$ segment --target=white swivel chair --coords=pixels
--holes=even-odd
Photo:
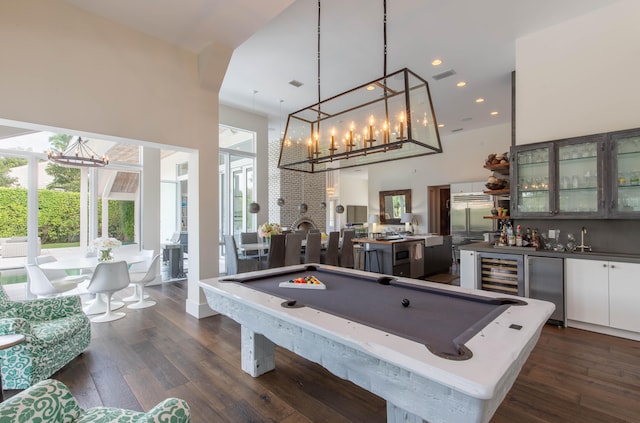
[[[47,276],[42,269],[40,269],[37,265],[31,264],[26,266],[27,273],[29,280],[29,286],[31,293],[39,297],[48,297],[57,296],[69,291],[76,289],[79,283],[75,281],[61,281],[54,284]]]
[[[129,305],[128,308],[133,309],[140,309],[150,307],[156,304],[156,301],[147,300],[145,299],[144,288],[147,284],[156,280],[158,274],[159,262],[161,254],[158,254],[152,259],[151,263],[146,272],[130,272],[131,283],[135,285],[138,296],[138,302]]]
[[[67,275],[66,271],[61,269],[41,269],[46,276],[54,285],[61,284],[65,285],[72,282],[79,283],[90,278],[90,276],[81,274],[79,275]],[[43,255],[35,257],[35,263],[39,266],[43,264],[48,263],[56,262],[58,260],[56,258],[50,255]]]
[[[102,296],[98,294],[103,294],[106,300],[106,305],[104,314],[91,318],[91,322],[99,323],[113,321],[125,317],[126,314],[122,312],[112,312],[111,307],[111,300],[114,293],[125,288],[131,283],[128,268],[126,261],[114,261],[112,262],[102,262],[97,265],[87,288],[88,291],[96,294],[96,301]]]
[[[129,270],[130,275],[133,277],[134,274],[140,274],[138,273],[146,274],[150,267],[151,263],[154,258],[154,250],[150,249],[144,249],[139,253],[144,257],[144,261],[138,263],[134,263],[130,265]],[[122,299],[123,301],[130,302],[137,302],[140,298],[140,292],[139,287],[140,286],[133,282],[129,285],[135,289],[132,294]],[[150,296],[142,294],[144,295],[143,300]]]

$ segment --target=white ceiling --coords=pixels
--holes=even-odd
[[[620,0],[387,0],[388,72],[407,67],[429,81],[437,121],[446,125],[440,132],[445,135],[456,129],[469,130],[511,121],[511,73],[515,68],[515,40],[522,36],[611,4]],[[220,92],[220,102],[270,116],[270,138],[276,138],[285,125],[278,119],[317,101],[317,0],[135,0],[65,0],[76,6],[198,53],[206,46],[215,42],[235,49]],[[378,78],[383,75],[382,0],[321,0],[321,95],[323,99]],[[453,76],[435,82],[431,76],[450,69],[457,73]],[[445,62],[437,69],[430,64],[435,57]],[[295,88],[287,83],[294,79],[304,83],[301,88]],[[456,82],[467,81],[467,87],[457,89]],[[474,100],[483,97],[486,101],[478,105]],[[497,116],[490,116],[491,111],[500,112]]]

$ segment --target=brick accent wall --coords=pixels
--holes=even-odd
[[[278,222],[283,226],[287,227],[303,216],[312,220],[321,231],[326,232],[326,210],[321,207],[321,203],[326,201],[326,177],[325,173],[312,174],[287,170],[278,169],[278,163],[280,151],[280,140],[272,140],[269,144],[269,193],[268,197],[269,209],[269,221]],[[303,202],[307,204],[308,210],[303,215],[299,211],[299,205]],[[283,198],[286,203],[282,206],[278,206],[277,202],[278,198]]]

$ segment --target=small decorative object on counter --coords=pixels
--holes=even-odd
[[[523,245],[523,240],[521,230],[521,226],[519,225],[517,225],[516,230],[515,241],[515,245],[518,247],[522,247]]]
[[[97,253],[97,257],[99,261],[104,262],[113,260],[112,252],[114,248],[118,248],[122,245],[120,241],[114,238],[101,237],[93,240],[92,245],[95,249]]]

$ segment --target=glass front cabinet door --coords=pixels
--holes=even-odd
[[[605,157],[605,135],[595,135],[514,147],[511,154],[514,168],[512,182],[512,216],[517,217],[598,218],[606,216],[607,211],[603,189],[605,179],[603,165]],[[516,183],[513,190],[514,178]]]
[[[556,205],[553,215],[569,217],[575,217],[597,218],[606,216],[606,206],[604,198],[604,171],[603,167],[605,151],[604,135],[596,135],[577,138],[557,142],[557,176]]]
[[[553,178],[553,170],[554,150],[552,142],[539,144],[513,147],[510,157],[512,166],[511,187],[512,194],[511,199],[511,217],[547,217],[553,214],[554,206],[553,199],[550,193],[554,183]]]
[[[611,195],[609,207],[611,216],[619,218],[638,218],[640,215],[640,130],[636,130],[616,132],[610,135],[610,153],[612,160],[610,183],[610,191]]]

